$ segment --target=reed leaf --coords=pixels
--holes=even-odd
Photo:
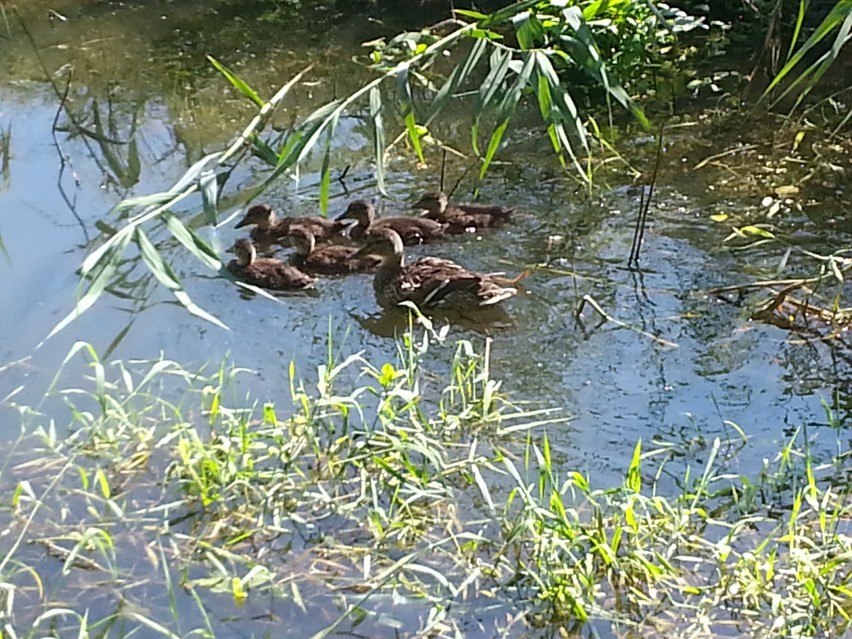
[[[253,102],[259,107],[263,107],[265,103],[255,91],[247,84],[212,56],[208,55],[207,58],[214,67],[221,72],[232,85],[246,97]]]
[[[841,48],[850,40],[850,28],[852,28],[852,0],[839,0],[813,33],[778,73],[764,92],[760,99],[765,99],[799,64],[820,43],[836,31],[837,33],[831,47],[816,61],[807,67],[785,90],[773,103],[773,106],[793,92],[800,91],[795,103],[796,107],[812,88],[816,82],[839,56]],[[811,79],[806,88],[801,89],[802,84],[809,78]]]

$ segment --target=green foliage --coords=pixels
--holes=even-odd
[[[457,15],[468,19],[450,21],[451,30],[443,36],[428,31],[401,35],[374,51],[372,58],[377,77],[347,96],[323,104],[287,130],[283,136],[265,128],[274,110],[310,69],[298,74],[269,99],[215,59],[209,61],[259,112],[229,149],[209,155],[192,167],[168,191],[122,202],[115,209],[129,215],[129,221],[86,258],[80,271],[85,285],[75,309],[56,325],[51,336],[92,306],[116,275],[130,245],[135,245],[152,275],[190,312],[222,327],[220,320],[195,304],[169,260],[150,238],[151,226],[167,218],[166,230],[207,267],[223,270],[217,256],[190,225],[175,218],[174,207],[191,197],[199,201],[205,223],[218,224],[219,196],[235,166],[251,153],[269,166],[267,177],[246,195],[251,198],[285,175],[296,175],[310,158],[320,157],[318,199],[321,212],[328,213],[335,133],[341,117],[357,113],[371,120],[374,140],[373,161],[377,188],[384,190],[386,160],[396,143],[386,144],[390,127],[397,126],[419,162],[425,164],[432,144],[444,145],[437,137],[437,120],[451,103],[473,93],[476,108],[470,127],[472,150],[479,160],[478,177],[481,181],[510,139],[513,117],[528,104],[536,106],[551,147],[566,173],[591,185],[592,179],[587,159],[591,148],[582,107],[586,100],[577,87],[595,86],[611,101],[630,112],[644,128],[650,124],[621,81],[633,78],[650,59],[655,48],[671,42],[674,33],[700,24],[666,8],[666,16],[650,0],[588,1],[577,3],[564,0],[522,0],[489,14],[458,10]],[[573,81],[578,76],[587,80],[582,86]],[[447,57],[459,61],[446,68]]]
[[[76,344],[65,360],[85,354],[93,372],[87,383],[50,391],[66,399],[70,424],[59,424],[22,405],[23,436],[8,449],[0,481],[0,532],[4,541],[0,567],[3,637],[156,635],[165,637],[267,635],[280,631],[281,617],[302,636],[325,637],[355,629],[362,635],[451,638],[467,635],[475,623],[489,636],[524,637],[562,633],[655,636],[665,632],[692,639],[736,633],[747,637],[841,636],[852,627],[851,505],[841,438],[834,459],[814,459],[806,432],[795,433],[754,478],[733,474],[739,440],[708,442],[703,467],[674,474],[670,463],[683,455],[674,444],[628,448],[622,483],[607,487],[562,459],[546,429],[563,419],[511,405],[489,373],[489,347],[459,341],[452,364],[432,394],[424,388],[437,377],[422,368],[428,348],[442,348],[442,335],[430,329],[404,335],[396,360],[370,363],[357,354],[321,365],[309,386],[290,371],[290,396],[272,404],[247,397],[233,387],[243,370],[224,365],[212,371],[187,371],[174,361],[104,363],[89,344]],[[660,476],[676,479],[677,489],[658,484]],[[94,605],[112,596],[119,606]]]
[[[843,49],[852,38],[852,0],[838,0],[805,42],[799,44],[803,31],[803,25],[809,11],[815,10],[804,0],[800,0],[789,48],[786,62],[764,93],[764,99],[774,94],[773,106],[789,96],[796,96],[792,108],[796,109],[824,76],[827,71],[839,58]],[[785,79],[790,81],[778,95],[774,95],[775,89],[780,87]],[[843,122],[848,122],[848,114]]]

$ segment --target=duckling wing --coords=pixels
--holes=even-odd
[[[377,220],[371,225],[371,229],[378,228],[390,228],[399,234],[405,245],[414,245],[419,244],[431,238],[439,236],[443,234],[444,225],[434,220],[418,217],[408,217],[400,216],[398,217],[390,217]]]
[[[469,300],[468,305],[474,305],[483,281],[481,274],[470,271],[450,260],[426,257],[416,261],[403,269],[399,282],[401,291],[408,297],[424,307],[457,306],[459,301],[459,295],[466,296]]]
[[[501,221],[507,221],[515,212],[517,207],[510,207],[495,205],[470,203],[468,204],[456,204],[451,207],[471,215],[479,216],[479,215]]]
[[[304,266],[309,270],[326,273],[342,273],[362,271],[376,268],[381,264],[382,258],[376,255],[367,254],[356,257],[354,256],[358,249],[339,245],[328,245],[315,250],[305,259]]]
[[[316,280],[312,277],[293,267],[278,260],[267,258],[259,258],[244,269],[243,278],[250,283],[273,290],[294,290],[312,287]]]

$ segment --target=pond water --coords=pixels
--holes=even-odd
[[[280,25],[244,22],[212,11],[210,3],[30,3],[18,8],[32,39],[24,34],[15,15],[7,12],[0,72],[0,131],[9,131],[10,160],[0,179],[0,335],[0,395],[8,404],[37,404],[74,341],[86,340],[111,359],[151,359],[162,353],[191,368],[228,359],[256,372],[241,382],[258,397],[286,402],[290,361],[307,380],[327,357],[329,331],[340,356],[360,351],[376,364],[395,358],[394,324],[379,316],[368,276],[323,280],[315,294],[246,299],[235,286],[175,248],[171,254],[193,300],[232,328],[226,331],[187,313],[137,265],[94,308],[46,342],[52,327],[71,310],[80,291],[77,271],[84,256],[121,222],[110,209],[123,198],[167,189],[198,158],[225,145],[252,115],[248,106],[204,60],[204,52],[221,58],[267,97],[309,62],[318,63],[285,107],[284,120],[370,76],[350,58],[361,53],[360,42],[400,29],[401,18],[382,25],[363,16],[335,18],[333,39],[314,27],[294,24],[292,34],[279,33]],[[821,402],[839,407],[841,424],[847,425],[849,363],[828,343],[793,340],[788,330],[747,320],[749,303],[725,302],[705,292],[715,287],[774,277],[783,252],[776,244],[738,252],[723,243],[732,223],[712,221],[711,214],[728,213],[734,220],[764,219],[762,199],[786,181],[762,182],[744,174],[733,180],[723,168],[694,169],[701,160],[735,145],[739,131],[720,132],[702,123],[671,130],[638,272],[625,268],[640,198],[626,171],[606,170],[607,186],[588,199],[560,174],[546,138],[533,128],[524,129],[482,186],[481,199],[520,207],[516,225],[410,250],[411,255],[442,255],[483,271],[532,269],[521,294],[507,305],[509,321],[497,326],[452,326],[450,340],[492,338],[492,373],[515,400],[564,409],[571,422],[551,427],[550,438],[563,466],[590,474],[599,485],[619,484],[637,440],[667,442],[680,449],[684,464],[702,464],[714,437],[736,438],[728,422],[735,422],[750,439],[731,472],[754,473],[796,428],[807,424],[818,448],[836,446]],[[774,222],[805,248],[824,254],[848,244],[851,228],[840,211],[849,194],[841,184],[828,191],[819,211],[783,206]],[[371,142],[360,119],[342,123],[334,157],[338,173],[351,164],[345,182],[332,187],[331,213],[340,212],[350,198],[377,196],[370,168]],[[425,171],[406,158],[392,162],[385,213],[404,208],[422,191],[436,186],[440,155],[433,152]],[[308,167],[297,184],[286,178],[260,198],[293,215],[317,211],[316,174]],[[622,145],[628,159],[645,168],[652,164],[653,144],[639,137]],[[238,236],[232,222],[200,231],[221,252]],[[245,165],[229,187],[237,194],[263,179],[263,166]],[[587,307],[579,322],[574,311],[585,294],[623,324],[605,323]],[[68,80],[69,110],[92,135],[75,134],[67,113],[57,113]],[[4,409],[0,438],[13,439],[19,428],[14,411]],[[62,383],[72,386],[87,367],[81,359],[67,364]],[[466,114],[456,113],[459,121],[444,124],[466,149]],[[450,344],[429,353],[435,370],[444,370],[453,350]],[[449,183],[462,174],[468,162],[449,161]],[[471,179],[463,179],[457,197],[470,197]],[[69,18],[48,20],[47,7]],[[246,203],[223,208],[222,220]]]
[[[190,367],[230,359],[257,372],[250,386],[272,400],[285,386],[291,359],[306,378],[325,360],[330,326],[337,353],[363,352],[378,363],[394,355],[393,324],[378,318],[368,276],[323,281],[315,295],[244,299],[233,285],[175,250],[174,255],[191,297],[233,329],[226,331],[186,313],[138,265],[117,289],[60,334],[41,344],[53,326],[71,309],[80,290],[76,271],[87,252],[102,240],[101,229],[118,225],[110,210],[122,197],[159,191],[173,183],[193,161],[226,142],[249,111],[218,74],[206,68],[200,51],[218,53],[267,95],[311,59],[319,67],[296,95],[285,117],[369,75],[347,59],[358,53],[358,43],[400,24],[378,25],[357,16],[337,26],[346,37],[331,44],[313,36],[298,49],[280,47],[263,24],[241,48],[227,49],[245,29],[230,25],[217,34],[210,24],[186,37],[188,26],[204,19],[205,6],[189,3],[53,5],[68,21],[48,21],[44,7],[20,9],[33,41],[24,36],[15,16],[7,16],[10,54],[0,76],[0,129],[10,131],[11,158],[0,192],[0,236],[3,242],[0,330],[4,336],[0,397],[23,385],[14,400],[21,403],[36,402],[73,342],[84,339],[113,358],[136,359],[166,354]],[[739,459],[754,465],[796,426],[824,422],[821,402],[846,391],[843,369],[831,380],[815,374],[832,360],[831,345],[797,344],[780,328],[746,321],[747,308],[708,297],[706,289],[771,276],[782,253],[776,247],[735,253],[722,244],[730,226],[711,221],[711,213],[760,214],[760,187],[715,189],[718,172],[690,170],[699,160],[725,147],[706,148],[708,134],[688,128],[672,130],[638,274],[625,268],[640,194],[616,170],[607,174],[611,187],[586,200],[557,171],[537,133],[491,171],[480,198],[518,206],[521,212],[513,226],[410,251],[450,257],[480,270],[533,271],[522,294],[508,305],[510,323],[500,327],[455,327],[450,337],[479,339],[483,332],[493,334],[493,371],[515,398],[564,408],[573,418],[551,434],[566,462],[608,482],[616,481],[637,438],[687,442],[725,434],[728,419],[748,433],[752,454]],[[333,188],[332,214],[342,209],[348,199],[376,195],[370,169],[370,142],[356,119],[340,129],[338,164],[352,167],[343,186]],[[393,165],[385,211],[402,209],[422,190],[435,187],[438,161],[425,171],[402,159]],[[292,214],[316,211],[316,180],[308,171],[296,187],[286,179],[261,198]],[[849,238],[822,209],[823,225],[811,221],[805,241],[812,250],[829,252]],[[110,144],[101,137],[70,134],[68,116],[56,112],[67,78],[70,110],[85,128],[128,143]],[[591,294],[610,315],[647,334],[602,321],[587,309],[580,324],[573,311],[584,294]],[[219,251],[237,235],[231,223],[203,231]],[[637,137],[631,159],[648,165],[654,146]],[[236,179],[242,186],[258,182],[262,167],[255,165]],[[781,224],[799,227],[804,217],[789,212]],[[449,183],[464,170],[464,164],[449,162]],[[18,431],[13,421],[6,420],[6,436]],[[71,364],[69,380],[84,366]],[[462,179],[460,198],[471,184]]]

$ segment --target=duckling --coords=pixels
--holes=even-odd
[[[350,237],[356,241],[361,241],[374,231],[387,228],[394,230],[402,240],[405,245],[416,245],[443,236],[445,225],[439,222],[421,217],[390,217],[377,219],[373,205],[366,200],[355,200],[349,204],[345,212],[335,219],[339,222],[345,220],[355,220],[356,224],[350,231]]]
[[[328,242],[345,237],[346,225],[329,219],[316,216],[287,217],[282,219],[277,218],[273,209],[269,204],[260,204],[250,207],[241,221],[234,228],[240,228],[250,225],[256,225],[250,234],[253,241],[265,244],[270,244],[276,242],[290,234],[294,228],[305,228],[313,234],[316,242]]]
[[[310,276],[293,267],[273,258],[258,258],[254,244],[249,239],[238,239],[229,251],[235,254],[236,258],[228,263],[227,267],[229,271],[244,282],[257,286],[273,290],[298,290],[312,287],[316,283],[316,278]]]
[[[497,226],[509,221],[516,208],[496,205],[478,204],[450,204],[446,195],[442,191],[426,192],[411,208],[418,209],[423,209],[427,211],[425,217],[446,224],[446,233],[462,233],[470,230],[474,231],[478,229]]]
[[[391,228],[382,228],[371,232],[366,244],[358,253],[374,252],[383,256],[383,261],[375,276],[373,285],[377,301],[382,307],[391,308],[405,301],[413,302],[421,309],[439,309],[453,311],[463,311],[491,307],[517,294],[517,288],[499,285],[496,274],[483,274],[469,270],[452,261],[433,257],[423,257],[407,265],[404,261],[404,246],[399,234]]]
[[[289,238],[290,243],[295,247],[296,251],[291,257],[291,264],[306,272],[314,274],[343,274],[374,270],[381,264],[382,260],[380,256],[369,254],[356,255],[359,249],[338,245],[329,245],[317,248],[313,234],[309,230],[300,227],[292,229]]]

